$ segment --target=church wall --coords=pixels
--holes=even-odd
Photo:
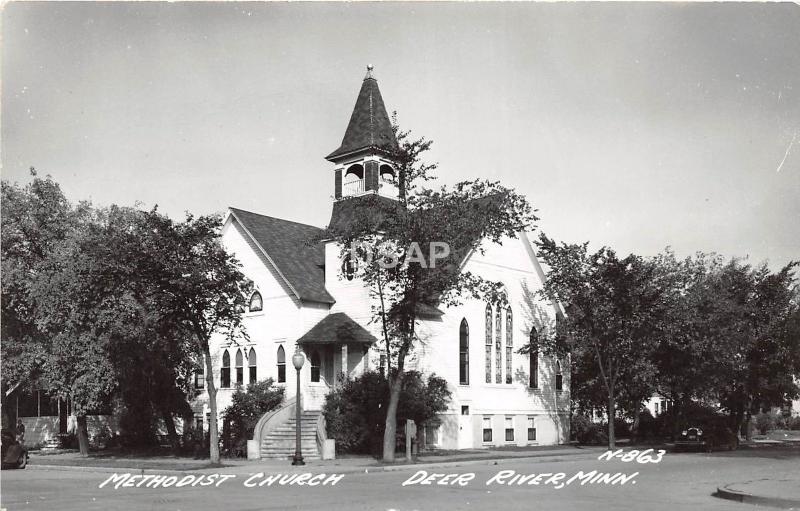
[[[244,366],[244,385],[249,384],[249,373],[246,354],[255,347],[257,358],[257,380],[261,381],[271,377],[277,383],[278,378],[277,359],[278,346],[284,346],[286,361],[286,382],[276,384],[286,387],[286,396],[293,396],[295,387],[295,372],[291,362],[291,357],[295,350],[295,340],[324,316],[328,306],[313,307],[303,307],[257,246],[252,241],[232,216],[227,220],[222,233],[222,242],[226,249],[235,255],[241,264],[241,272],[252,281],[263,298],[263,311],[245,313],[243,321],[249,339],[240,339],[237,347],[219,334],[212,338],[211,349],[215,382],[218,390],[217,401],[219,415],[230,403],[235,390],[236,373],[235,354],[240,347],[245,355]],[[231,357],[231,388],[221,388],[221,371],[223,351],[227,346]],[[208,410],[206,394],[202,394],[196,402],[197,406],[196,413],[200,413],[201,406],[203,418]],[[303,370],[308,372],[308,363]]]
[[[420,328],[421,336],[430,338],[427,344],[417,350],[416,357],[422,370],[435,373],[447,379],[453,394],[450,410],[442,416],[441,448],[458,448],[458,431],[471,428],[471,437],[466,443],[475,448],[487,445],[505,445],[552,444],[566,441],[567,436],[569,403],[569,370],[566,361],[562,361],[563,391],[555,391],[555,361],[540,355],[539,364],[539,389],[529,389],[529,357],[516,352],[527,343],[532,324],[541,332],[543,323],[554,322],[554,312],[551,305],[535,294],[542,286],[521,239],[509,239],[501,246],[487,246],[486,254],[474,253],[464,268],[489,280],[504,282],[513,314],[512,384],[506,384],[506,320],[504,312],[502,324],[502,383],[496,384],[495,315],[492,322],[492,383],[485,383],[485,303],[468,299],[462,305],[446,309],[440,321],[426,321]],[[459,328],[463,317],[469,323],[469,385],[459,384]],[[482,421],[483,417],[491,417],[493,427],[492,443],[482,443]],[[512,417],[515,431],[513,442],[505,442],[505,421],[506,416]],[[529,416],[534,418],[537,431],[535,443],[527,440],[527,420]],[[461,418],[462,406],[467,406],[470,419]],[[446,431],[456,432],[455,437]]]

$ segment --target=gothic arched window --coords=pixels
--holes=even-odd
[[[277,361],[278,383],[286,383],[286,370],[285,351],[283,346],[279,346],[277,352]]]
[[[505,381],[507,385],[512,383],[512,362],[513,340],[513,320],[511,307],[508,307],[506,314],[506,377]]]
[[[222,358],[221,376],[221,380],[220,384],[221,388],[230,388],[230,363],[231,365],[230,356],[228,350],[224,350]]]
[[[485,383],[491,383],[492,379],[492,308],[490,304],[487,304],[485,312]]]
[[[263,307],[263,303],[261,294],[257,291],[254,291],[250,298],[249,305],[249,312],[255,312],[262,311]]]
[[[499,306],[495,318],[495,364],[496,368],[495,377],[495,383],[501,384],[503,380],[502,353],[502,310]]]
[[[347,280],[351,281],[354,279],[357,268],[357,264],[351,253],[348,252],[345,256],[342,265],[342,273]]]
[[[237,350],[235,357],[236,371],[236,385],[242,385],[244,381],[243,372],[244,365],[243,364],[243,355],[241,350]]]
[[[320,382],[320,366],[321,362],[319,352],[316,350],[314,350],[311,355],[310,359],[311,377],[311,382]]]
[[[529,352],[529,384],[530,388],[537,389],[538,387],[538,359],[539,355],[538,338],[538,332],[533,326],[530,333],[529,342],[530,349]]]
[[[469,385],[469,328],[466,319],[462,319],[459,330],[459,383],[462,385]]]
[[[256,383],[257,379],[257,359],[255,350],[252,347],[249,352],[248,358],[249,374],[249,383],[252,384]]]

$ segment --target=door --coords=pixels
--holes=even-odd
[[[472,417],[469,405],[461,405],[461,413],[458,417],[458,434],[457,449],[468,449],[473,447],[473,437]]]

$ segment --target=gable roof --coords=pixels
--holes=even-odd
[[[333,161],[340,157],[366,149],[382,149],[386,151],[395,151],[399,149],[377,82],[371,74],[371,67],[368,67],[368,73],[363,82],[359,93],[348,125],[340,147],[326,157],[326,159]]]
[[[316,227],[258,214],[230,207],[231,213],[274,265],[285,282],[292,290],[299,300],[332,304],[336,302],[325,288],[324,257],[324,245],[318,240],[323,230]]]
[[[372,334],[344,313],[342,312],[328,315],[320,321],[297,341],[300,345],[304,343],[313,344],[356,343],[371,344],[377,340]]]

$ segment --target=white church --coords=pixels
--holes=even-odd
[[[348,264],[343,264],[340,247],[334,241],[307,242],[324,232],[322,228],[268,216],[269,211],[253,212],[230,208],[224,223],[222,242],[241,262],[243,272],[255,285],[244,320],[249,340],[232,344],[221,336],[211,345],[219,411],[228,406],[237,386],[271,378],[286,389],[283,405],[261,419],[248,449],[250,458],[286,457],[294,452],[294,413],[296,401],[296,373],[291,360],[297,349],[306,357],[300,376],[304,457],[319,457],[326,435],[321,410],[325,397],[342,377],[355,377],[365,371],[382,369],[387,361],[378,325],[370,322],[369,292]],[[509,303],[503,309],[471,299],[456,307],[429,310],[420,320],[419,328],[429,341],[415,349],[409,368],[446,378],[453,396],[449,408],[435,423],[420,426],[423,448],[470,449],[503,446],[553,445],[569,441],[569,362],[537,354],[518,354],[520,348],[555,325],[559,305],[542,300],[537,293],[545,277],[527,232],[498,244],[484,244],[485,252],[466,253],[461,267],[488,280],[503,282]],[[330,225],[347,222],[354,203],[369,195],[384,201],[399,201],[403,194],[391,156],[381,148],[398,147],[377,82],[368,68],[340,147],[327,156],[334,190]],[[208,425],[208,396],[203,390],[194,403],[196,425]],[[195,384],[202,389],[203,377],[198,374]]]

